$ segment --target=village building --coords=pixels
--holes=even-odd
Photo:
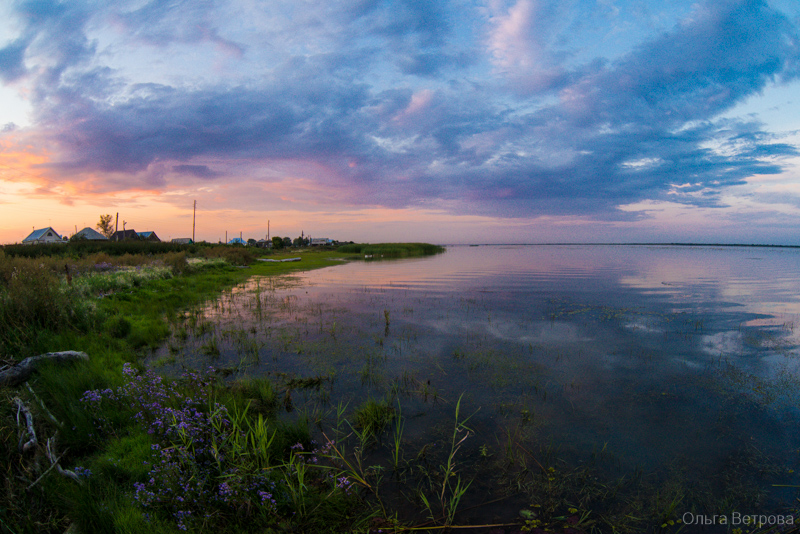
[[[122,241],[131,240],[138,241],[139,239],[138,233],[134,230],[125,230],[121,231],[117,231],[111,236],[110,241]]]
[[[160,238],[152,231],[148,231],[144,232],[137,232],[138,238],[143,241],[157,242],[161,242]]]
[[[192,239],[193,238],[173,238],[170,243],[179,244],[192,244],[194,243]]]
[[[108,238],[94,229],[89,227],[85,227],[70,238],[76,240],[106,241],[108,240]]]
[[[64,243],[63,238],[51,227],[35,230],[25,238],[23,239],[22,243],[26,244],[60,243]]]

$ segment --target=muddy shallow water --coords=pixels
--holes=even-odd
[[[294,409],[329,425],[340,400],[353,408],[368,398],[392,398],[407,422],[402,439],[409,457],[438,446],[452,433],[455,402],[463,395],[461,408],[474,432],[460,454],[466,473],[472,465],[476,479],[468,505],[509,487],[522,468],[512,466],[515,451],[541,467],[556,466],[563,474],[590,465],[603,480],[640,480],[659,495],[678,487],[681,498],[670,514],[784,511],[796,497],[798,484],[799,424],[800,249],[731,247],[583,246],[457,246],[438,256],[419,259],[346,263],[336,267],[273,278],[254,278],[200,310],[189,312],[168,343],[151,358],[151,364],[169,373],[185,366],[229,368],[234,376],[321,377],[320,389],[291,391]],[[533,498],[527,481],[517,485],[525,490],[484,512],[466,512],[469,520],[504,520]],[[489,477],[508,469],[505,481]]]

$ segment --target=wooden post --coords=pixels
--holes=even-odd
[[[196,207],[196,200],[194,201],[193,214],[193,228],[192,241],[194,244],[195,240],[195,227]]]

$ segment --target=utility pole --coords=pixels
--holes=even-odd
[[[267,241],[270,241],[270,222],[268,219],[268,228],[267,237]]]
[[[193,228],[192,241],[194,244],[195,240],[195,227],[196,207],[196,200],[194,201],[193,214]]]
[[[228,242],[228,233],[226,229],[225,236],[226,236],[225,239],[225,244],[229,243]]]
[[[115,230],[116,237],[117,239],[115,240],[119,241],[118,228],[119,217],[119,213],[117,211],[116,215]]]

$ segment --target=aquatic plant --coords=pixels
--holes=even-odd
[[[355,426],[362,432],[362,442],[365,443],[378,438],[385,428],[391,421],[394,417],[394,410],[389,404],[387,400],[377,401],[373,399],[369,399],[356,409],[354,415]]]

